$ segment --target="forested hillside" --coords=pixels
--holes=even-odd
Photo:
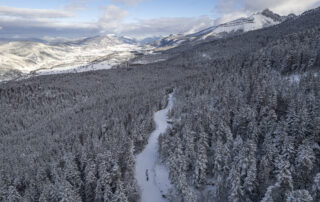
[[[264,68],[258,68],[232,69],[225,68],[213,70],[196,78],[191,79],[184,85],[177,88],[175,95],[177,100],[172,113],[172,117],[175,123],[174,127],[160,138],[161,157],[169,167],[171,180],[179,190],[184,201],[304,201],[319,201],[320,158],[320,96],[320,77],[311,73],[303,76],[299,83],[283,77],[279,72]],[[211,192],[205,194],[206,188],[211,188]]]
[[[320,46],[319,41],[320,31],[317,25],[309,29],[310,21],[318,11],[313,11],[303,15],[295,21],[289,21],[269,29],[252,32],[239,36],[198,47],[193,53],[200,56],[204,53],[214,61],[214,68],[209,68],[205,73],[189,79],[176,89],[176,102],[171,116],[175,123],[173,128],[160,138],[160,152],[163,160],[169,168],[171,180],[179,191],[181,199],[187,201],[320,201],[320,183],[320,127],[320,104],[319,100],[320,86],[319,70],[320,66]],[[191,66],[196,66],[196,62],[190,61]],[[301,30],[305,24],[307,29]]]
[[[130,71],[125,70],[54,76],[34,78],[27,81],[14,82],[1,86],[0,93],[1,106],[0,129],[1,158],[0,183],[0,201],[127,201],[137,201],[139,195],[134,178],[134,155],[141,150],[153,128],[152,116],[154,111],[166,106],[166,88],[161,83],[169,84],[175,79],[174,75],[164,80],[138,69],[134,69]]]
[[[320,197],[320,82],[319,74],[320,60],[319,26],[320,10],[315,9],[295,19],[291,19],[276,26],[198,45],[194,47],[179,47],[165,52],[176,56],[167,61],[130,68],[80,73],[42,76],[0,84],[0,201],[139,201],[139,191],[134,178],[135,155],[140,152],[147,143],[147,139],[154,126],[152,116],[154,112],[166,106],[167,93],[174,89],[174,106],[171,115],[174,127],[160,137],[160,157],[169,169],[169,176],[178,193],[172,200],[179,201],[319,201]]]

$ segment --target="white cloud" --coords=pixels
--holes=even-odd
[[[114,5],[110,5],[105,8],[104,15],[100,18],[98,22],[99,26],[103,29],[115,29],[122,24],[123,20],[129,15],[128,11],[122,9]]]
[[[145,20],[137,20],[136,22],[126,23],[125,20],[129,13],[128,11],[114,5],[110,5],[105,8],[104,15],[98,20],[98,25],[102,33],[110,33],[138,38],[150,37],[155,36],[165,36],[170,34],[181,33],[193,33],[195,32],[213,25],[215,21],[207,16],[195,17],[166,18],[160,18]]]
[[[214,20],[213,20],[207,16],[183,18],[161,18],[146,20],[137,20],[136,22],[128,23],[124,22],[129,13],[129,12],[113,5],[111,5],[105,8],[104,14],[97,22],[87,23],[71,23],[73,22],[63,23],[57,19],[41,18],[34,18],[30,19],[17,17],[4,17],[0,18],[0,26],[3,27],[0,37],[11,37],[17,34],[23,38],[34,37],[43,38],[44,36],[51,37],[72,37],[70,36],[78,37],[96,35],[99,33],[111,33],[119,35],[124,35],[138,38],[142,38],[156,36],[164,36],[177,33],[192,33],[208,27],[214,25]]]
[[[247,17],[251,14],[253,13],[241,11],[235,11],[229,14],[226,14],[219,18],[215,20],[216,24],[221,24],[229,22],[240,18]]]
[[[201,30],[210,26],[214,25],[214,21],[206,15],[201,17],[192,17],[186,18],[188,17],[174,18],[161,18],[146,20],[141,20],[137,22],[133,23],[123,23],[118,25],[114,31],[117,34],[125,35],[137,38],[142,38],[156,36],[161,36],[159,35],[165,36],[170,34],[185,33],[192,33]]]
[[[146,0],[111,0],[116,3],[120,3],[128,6],[132,6],[142,2]]]
[[[291,13],[300,14],[305,11],[312,8],[316,7],[320,5],[320,1],[318,0],[286,0],[277,5],[276,4],[271,7],[271,9],[280,14],[286,15]]]
[[[64,23],[51,19],[35,18],[29,19],[9,17],[2,17],[0,20],[0,24],[2,28],[0,38],[12,38],[12,36],[17,35],[22,38],[41,38],[47,35],[54,37],[78,37],[94,35],[100,31],[95,23]]]
[[[144,20],[138,20],[129,23],[125,21],[129,15],[128,11],[119,7],[114,5],[110,5],[104,8],[104,14],[97,21],[89,23],[72,23],[69,19],[66,23],[60,18],[68,18],[74,16],[76,12],[86,7],[80,3],[65,7],[60,10],[49,10],[31,9],[15,8],[0,6],[0,37],[11,37],[17,34],[23,37],[41,37],[45,36],[52,37],[78,37],[96,35],[100,33],[111,33],[119,35],[125,35],[133,37],[140,38],[181,33],[193,33],[214,25],[226,22],[241,17],[245,17],[254,12],[269,8],[273,11],[283,15],[293,12],[298,14],[319,4],[320,0],[271,0],[267,1],[263,0],[222,0],[216,5],[215,10],[223,16],[215,21],[208,16],[194,17],[166,18],[160,18]],[[114,2],[121,3],[128,5],[133,5],[143,0],[113,0]],[[85,2],[85,0],[77,0]]]
[[[3,6],[0,6],[0,16],[10,16],[14,17],[31,18],[65,18],[72,17],[75,15],[71,12],[66,10],[57,10],[43,9],[39,9],[19,8]]]
[[[68,12],[69,12],[73,13],[78,12],[87,8],[88,8],[88,4],[85,3],[85,1],[81,1],[79,2],[73,2],[69,4],[64,6],[63,9],[63,11]]]
[[[32,19],[14,18],[0,18],[0,23],[3,28],[8,27],[17,27],[36,28],[54,28],[58,29],[71,28],[89,28],[96,27],[96,25],[91,23],[65,23],[49,19],[37,18]]]
[[[235,12],[233,11],[242,12],[251,12],[260,11],[264,9],[268,8],[277,13],[283,15],[287,15],[291,13],[299,14],[307,10],[315,7],[320,5],[320,0],[220,0],[220,2],[215,6],[215,10],[223,14],[230,14],[230,12]]]

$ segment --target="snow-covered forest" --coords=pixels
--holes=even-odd
[[[169,94],[174,90],[174,105],[169,114],[173,126],[159,137],[159,154],[162,164],[168,168],[169,178],[175,189],[174,195],[167,196],[167,201],[241,201],[245,202],[258,201],[320,202],[320,9],[315,9],[294,19],[290,19],[276,26],[199,44],[193,47],[185,46],[173,48],[164,52],[172,57],[166,61],[132,67],[73,74],[47,75],[0,84],[0,201],[110,201],[115,202],[140,201],[141,195],[135,176],[136,157],[146,146],[151,133],[156,129],[153,117],[155,112],[167,107]]]
[[[206,75],[188,80],[184,86],[180,86],[176,91],[176,101],[172,114],[174,122],[174,127],[161,137],[161,156],[169,167],[171,180],[179,190],[184,201],[304,201],[319,201],[320,153],[320,126],[320,96],[320,78],[311,73],[302,77],[300,83],[294,83],[280,75],[277,71],[258,68],[251,68],[228,71],[224,69],[211,71]]]

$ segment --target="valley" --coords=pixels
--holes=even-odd
[[[0,73],[1,77],[0,94],[0,201],[53,201],[140,202],[161,201],[194,202],[283,202],[320,202],[320,76],[320,8],[316,8],[297,15],[280,16],[268,10],[257,12],[248,17],[214,26],[193,34],[171,35],[143,45],[131,38],[108,35],[85,38],[80,40],[51,44],[44,42],[5,42],[0,45]]]

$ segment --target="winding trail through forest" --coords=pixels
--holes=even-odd
[[[137,181],[141,191],[141,202],[163,202],[168,201],[165,197],[169,190],[172,186],[170,182],[167,168],[162,164],[160,163],[158,153],[158,139],[160,134],[164,133],[167,129],[169,125],[167,122],[168,120],[167,114],[173,105],[173,93],[169,94],[168,104],[166,108],[155,113],[154,116],[154,120],[156,124],[156,129],[152,133],[149,138],[148,143],[144,150],[138,155],[137,155],[135,171],[135,177]]]

